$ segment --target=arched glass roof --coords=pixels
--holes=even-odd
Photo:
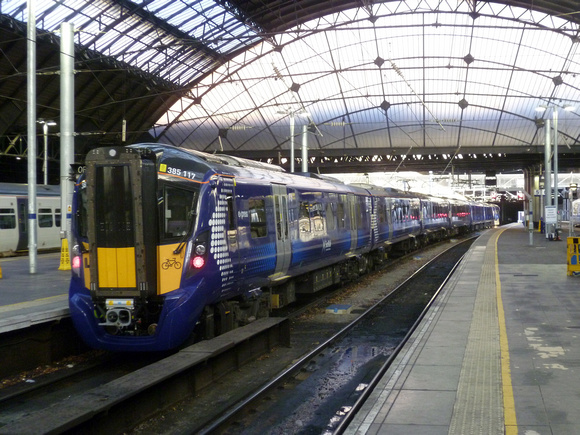
[[[545,118],[559,115],[560,143],[580,152],[580,97],[578,41],[580,17],[569,3],[549,0],[489,1],[394,0],[381,2],[296,0],[275,0],[264,2],[201,0],[36,0],[36,24],[41,31],[58,36],[60,24],[66,20],[75,24],[77,46],[114,61],[106,77],[91,69],[97,84],[82,98],[87,129],[106,124],[104,136],[121,122],[104,123],[108,105],[116,104],[115,116],[126,116],[125,111],[134,110],[129,124],[138,126],[135,137],[147,130],[157,140],[199,150],[222,151],[245,156],[288,156],[292,123],[297,142],[306,124],[310,149],[320,154],[401,155],[410,156],[436,153],[457,156],[490,148],[498,152],[532,152],[542,146]],[[26,0],[3,0],[0,4],[0,17],[26,23]],[[129,95],[128,76],[106,88],[116,68],[145,73],[143,81],[124,102],[122,95]],[[11,95],[19,86],[0,81],[1,96],[20,102]],[[109,98],[94,108],[88,107],[98,92],[97,85]],[[146,82],[147,76],[160,78],[159,91]],[[149,92],[141,104],[150,106],[139,109],[139,92]],[[54,96],[43,108],[53,110]],[[543,113],[535,110],[541,104],[549,109]]]
[[[178,102],[158,123],[154,131],[166,142],[208,151],[287,149],[291,114],[301,111],[309,113],[309,118],[295,117],[296,127],[307,123],[316,134],[309,139],[309,147],[315,149],[398,149],[411,154],[426,148],[527,147],[543,143],[542,117],[552,116],[551,110],[541,113],[535,110],[542,105],[553,107],[578,106],[576,111],[559,111],[561,143],[575,145],[580,132],[580,91],[578,40],[578,25],[564,19],[525,9],[480,2],[475,13],[465,1],[461,7],[449,7],[449,2],[400,1],[374,5],[371,14],[368,8],[355,8],[310,21],[266,40],[221,66],[193,88],[191,97]]]
[[[220,3],[212,0],[193,1],[158,0],[133,2],[108,0],[36,0],[36,25],[48,32],[58,34],[62,22],[74,22],[76,30],[76,43],[165,79],[184,86],[216,65],[221,57],[257,42],[260,38],[256,32]],[[0,4],[0,12],[23,22],[27,21],[27,2],[22,0],[3,0]]]

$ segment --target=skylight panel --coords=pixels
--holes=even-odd
[[[22,0],[3,0],[0,4],[0,11],[4,14],[9,15],[15,18],[22,17],[26,14],[26,2]]]
[[[200,1],[193,3],[162,1],[157,1],[148,5],[147,9],[154,12],[159,17],[173,26],[206,44],[212,44],[223,52],[227,52],[242,45],[252,42],[256,39],[241,40],[236,37],[244,35],[259,37],[251,28],[240,22],[239,18],[234,15],[218,3],[211,1]]]
[[[78,16],[77,11],[81,11],[86,8],[86,2],[77,1],[72,0],[70,6],[65,7],[63,6],[58,6],[54,9],[55,3],[46,1],[38,3],[36,7],[37,15],[37,27],[40,27],[49,31],[54,31],[58,30],[62,22],[73,16]],[[78,20],[78,24],[84,23],[89,20],[89,18],[81,15]]]
[[[146,9],[153,13],[160,18],[166,20],[170,17],[178,13],[180,13],[187,7],[182,1],[168,0],[156,0],[146,5]]]

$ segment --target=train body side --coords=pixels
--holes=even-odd
[[[156,224],[142,225],[146,233],[154,232],[150,226],[158,228],[155,248],[128,243],[119,244],[119,240],[136,238],[139,226],[130,224],[126,217],[100,222],[108,214],[125,214],[121,206],[115,213],[110,202],[100,212],[98,204],[103,202],[97,194],[87,195],[88,206],[82,206],[81,191],[89,188],[84,180],[78,185],[74,204],[76,213],[91,210],[95,216],[82,223],[82,219],[75,219],[73,231],[77,237],[77,264],[71,284],[71,309],[73,320],[90,345],[116,350],[160,350],[176,346],[188,336],[209,305],[213,311],[204,313],[204,318],[229,317],[233,307],[244,317],[242,308],[252,304],[264,288],[283,286],[292,278],[331,266],[344,258],[370,251],[370,201],[364,190],[301,177],[252,169],[214,165],[204,173],[195,173],[174,156],[158,160],[157,186],[144,189],[133,184],[123,189],[121,180],[130,179],[129,175],[112,175],[119,180],[110,190],[117,196],[131,195],[130,191],[141,191],[144,197],[156,190],[157,211],[134,210],[134,216],[158,215]],[[87,167],[89,176],[103,172],[123,172],[126,163],[108,162],[104,153]],[[282,298],[291,299],[293,294],[318,288],[309,282],[283,292]],[[181,198],[180,204],[196,203],[189,209],[170,205],[172,196]],[[145,249],[142,277],[138,277],[140,268],[137,253]],[[335,281],[333,269],[315,277]],[[152,154],[144,160],[134,152],[131,162],[153,159]],[[155,269],[154,278],[147,278],[151,268]],[[151,307],[155,307],[161,314],[153,316]],[[131,152],[113,149],[115,155]],[[195,216],[194,222],[188,223],[189,216]],[[169,155],[182,153],[172,149]],[[125,268],[131,272],[121,277]],[[82,226],[90,228],[83,233]],[[142,199],[143,204],[153,201]]]

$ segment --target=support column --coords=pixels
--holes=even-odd
[[[308,127],[307,125],[303,125],[302,132],[302,172],[308,172]]]
[[[36,14],[35,0],[28,0],[27,5],[28,13],[27,36],[28,38],[27,45],[27,127],[28,197],[28,240],[29,262],[29,274],[36,274],[37,268],[37,172],[37,166],[36,107]]]
[[[552,194],[551,183],[551,126],[550,120],[548,117],[545,121],[545,147],[544,152],[545,156],[544,163],[544,202],[542,211],[542,215],[544,219],[545,230],[546,238],[551,231],[551,228],[545,223],[546,221],[545,211],[547,207],[551,206],[551,198]]]
[[[70,260],[71,238],[72,196],[73,192],[73,180],[70,175],[71,165],[74,161],[74,25],[70,23],[61,23],[61,53],[60,57],[61,69],[60,81],[61,89],[61,96],[60,101],[61,107],[60,170],[61,202],[61,211],[62,215],[61,224],[61,253],[68,248],[68,256]],[[65,267],[61,257],[61,265]],[[66,248],[64,245],[66,239]]]

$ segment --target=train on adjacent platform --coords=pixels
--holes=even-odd
[[[210,338],[267,315],[270,310],[292,303],[300,293],[313,293],[340,282],[353,279],[385,261],[390,252],[412,250],[432,241],[493,226],[498,214],[497,206],[402,192],[373,186],[349,185],[313,174],[290,174],[275,166],[224,155],[215,155],[159,144],[137,144],[131,146],[98,148],[87,154],[85,174],[77,181],[73,198],[70,310],[75,327],[89,346],[117,351],[151,351],[172,349],[191,339]]]
[[[0,256],[10,256],[28,252],[28,235],[28,189],[26,184],[8,183],[0,183]],[[60,232],[61,220],[61,212],[60,187],[49,185],[37,185],[37,247],[38,251],[59,249],[61,244]]]

